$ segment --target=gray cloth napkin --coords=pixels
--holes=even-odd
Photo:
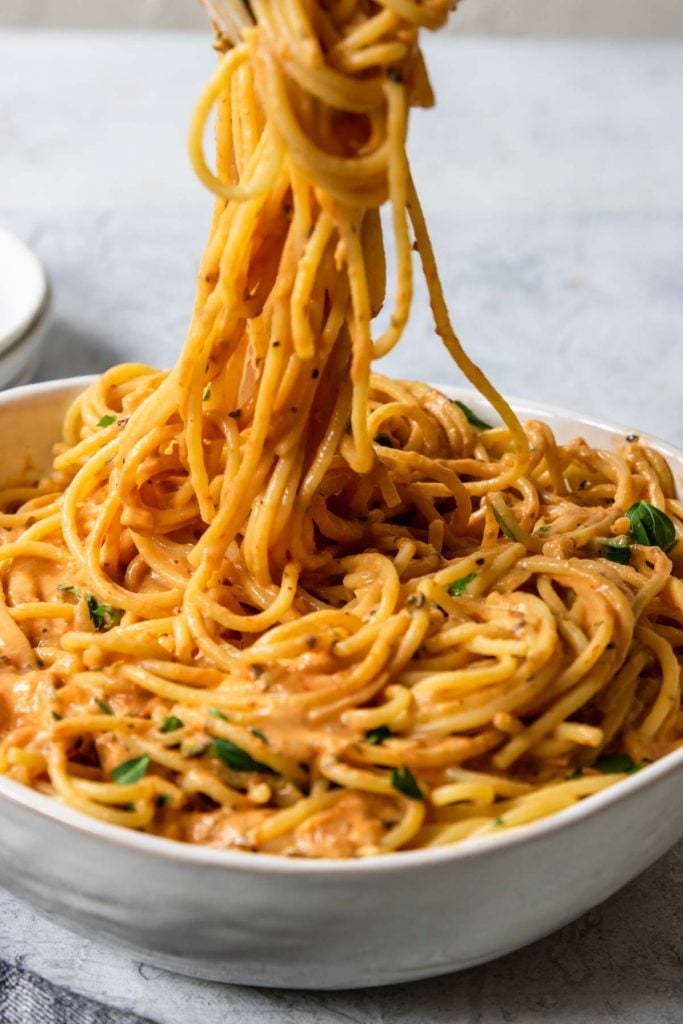
[[[131,1014],[118,1011],[54,986],[32,974],[0,961],[0,1024],[152,1024],[152,1022]]]

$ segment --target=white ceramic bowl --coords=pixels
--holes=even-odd
[[[0,228],[0,354],[25,335],[39,316],[48,296],[48,285],[45,271],[34,253],[19,239],[5,229]]]
[[[51,300],[49,284],[44,270],[34,253],[15,236],[0,227],[0,388],[12,387],[29,380],[34,373],[51,316]]]
[[[8,348],[0,353],[0,389],[15,387],[30,381],[35,371],[41,355],[46,333],[51,321],[52,307],[51,299],[49,293],[37,317],[31,324],[27,331],[23,334]]]
[[[683,748],[602,793],[542,821],[495,837],[468,841],[455,847],[395,854],[361,861],[305,861],[193,847],[99,823],[0,776],[0,883],[42,913],[72,929],[125,945],[146,961],[195,976],[246,984],[306,988],[347,988],[407,981],[472,966],[512,951],[562,926],[609,896],[652,863],[683,835]],[[0,395],[0,447],[4,480],[20,475],[28,457],[45,466],[67,402],[89,379],[82,378],[23,387]],[[566,413],[515,402],[522,416],[547,419],[562,440],[581,432],[591,443],[606,446],[625,433]],[[683,454],[658,443],[680,476],[683,469]],[[480,400],[464,392],[448,391],[487,416]]]

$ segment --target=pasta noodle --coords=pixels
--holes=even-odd
[[[185,347],[169,373],[132,363],[108,370],[71,405],[48,477],[0,492],[0,771],[101,820],[190,842],[307,857],[349,857],[446,844],[535,821],[588,797],[676,747],[683,738],[680,675],[683,640],[683,509],[664,458],[632,435],[618,451],[594,450],[580,438],[561,444],[541,421],[523,425],[462,349],[451,325],[405,148],[409,108],[433,102],[417,36],[444,23],[451,0],[215,0],[217,68],[198,103],[190,133],[191,163],[217,200]],[[372,372],[372,362],[396,346],[409,320],[416,250],[426,279],[437,333],[461,370],[497,413],[494,427],[424,383],[390,380]],[[385,300],[386,276],[380,207],[387,202],[397,261],[392,310],[382,331],[374,322]],[[216,167],[203,154],[203,136],[216,108]]]

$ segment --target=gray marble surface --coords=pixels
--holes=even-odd
[[[679,109],[683,88],[683,45],[570,43],[448,39],[431,43],[429,50],[441,110],[414,115],[411,149],[456,325],[469,349],[505,392],[574,409],[683,443],[683,138]],[[104,369],[116,361],[134,359],[167,366],[177,354],[187,322],[197,261],[209,219],[210,200],[194,182],[183,149],[189,111],[211,61],[203,35],[3,33],[0,40],[0,221],[31,243],[48,267],[55,291],[55,318],[38,376],[42,379]],[[683,1022],[683,848],[679,847],[610,901],[561,932],[494,964],[435,981],[360,993],[299,994],[217,986],[172,976],[93,943],[70,936],[0,893],[0,955],[83,993],[169,1024],[191,1021],[260,1024],[268,1022],[437,1024],[441,1022],[667,1024]],[[459,382],[431,329],[423,291],[419,290],[409,338],[381,367],[391,374]]]

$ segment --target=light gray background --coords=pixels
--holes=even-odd
[[[596,36],[612,38],[670,38],[683,36],[683,4],[678,0],[461,0],[453,27],[462,32],[546,35]],[[195,0],[61,0],[2,0],[0,7],[0,24],[11,25],[89,27],[145,27],[190,28],[202,26],[204,16]]]
[[[439,112],[415,113],[410,144],[455,320],[468,347],[504,390],[651,431],[683,444],[681,324],[683,320],[683,144],[679,114],[683,85],[683,44],[435,39],[428,48],[441,105]],[[187,322],[197,262],[209,220],[210,199],[193,180],[182,148],[192,101],[212,62],[205,35],[3,32],[0,36],[0,220],[30,242],[47,265],[55,289],[55,316],[40,374],[44,378],[98,370],[124,358],[168,365],[178,352]],[[627,889],[562,932],[497,963],[445,979],[361,993],[302,994],[223,987],[177,978],[37,920],[8,896],[0,895],[0,955],[72,988],[168,1024],[342,1024],[542,1024],[681,1024],[683,999],[683,847],[679,847]],[[383,365],[392,373],[459,382],[430,327],[422,291],[408,339]]]

